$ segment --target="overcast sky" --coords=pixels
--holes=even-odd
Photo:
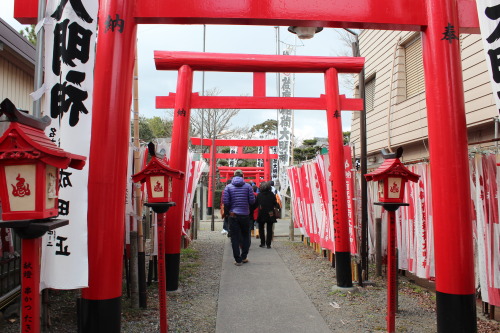
[[[139,108],[141,115],[151,117],[156,115],[166,116],[166,111],[155,109],[155,97],[167,95],[176,90],[177,72],[155,70],[153,55],[154,50],[177,51],[203,51],[203,25],[140,25],[138,31],[139,73]],[[277,50],[276,28],[267,26],[232,26],[206,25],[205,51],[223,53],[276,54]],[[281,52],[289,45],[296,45],[296,55],[325,56],[336,56],[350,53],[350,51],[340,40],[334,29],[325,29],[312,39],[301,41],[287,31],[287,27],[280,27],[279,31]],[[205,90],[217,88],[221,91],[221,95],[236,96],[252,94],[252,73],[224,73],[206,72],[205,77]],[[294,132],[299,139],[309,139],[315,137],[327,137],[327,132],[325,111],[296,110]],[[295,74],[295,97],[317,97],[325,92],[323,74]],[[277,110],[241,110],[231,123],[238,126],[251,126],[269,119],[277,119]],[[0,0],[0,17],[13,26],[17,31],[24,27],[13,19],[13,0]],[[277,96],[276,74],[267,74],[267,96]],[[193,92],[202,92],[202,72],[195,72]],[[342,116],[344,130],[350,130],[351,112],[344,112]],[[341,85],[341,93],[352,98],[352,92]]]

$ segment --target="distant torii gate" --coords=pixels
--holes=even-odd
[[[253,181],[258,187],[262,181],[263,182],[267,181],[271,178],[264,178],[265,172],[263,167],[236,167],[220,166],[216,169],[218,169],[220,176],[220,181],[223,183],[232,178],[236,170],[241,170],[243,173],[246,181]]]
[[[188,152],[183,148],[187,140],[190,112],[191,108],[203,108],[226,109],[234,108],[253,109],[289,109],[326,110],[328,130],[331,179],[333,183],[333,193],[335,241],[335,262],[337,287],[352,287],[351,262],[349,238],[343,140],[341,117],[341,110],[361,110],[363,101],[359,99],[351,99],[339,94],[338,73],[358,73],[364,65],[364,58],[342,57],[320,57],[302,56],[230,54],[212,53],[155,51],[155,62],[157,70],[178,70],[177,93],[162,97],[157,97],[157,108],[173,108],[175,116],[172,137],[172,147],[178,147],[178,154],[171,155],[170,162],[173,168],[178,165],[176,161]],[[206,71],[235,72],[253,72],[253,96],[202,96],[192,91],[193,70]],[[323,73],[325,80],[325,95],[315,98],[293,97],[266,97],[266,72],[313,73]],[[178,264],[179,260],[181,229],[179,223],[173,223],[167,231],[166,241],[169,261],[167,261],[167,286],[170,278],[173,287],[177,288]],[[184,191],[174,191],[173,200],[177,202],[184,202]],[[176,222],[181,216],[179,210],[172,209],[171,219]]]
[[[83,289],[79,315],[82,332],[107,333],[120,331],[121,302],[121,277],[124,224],[125,184],[130,125],[130,111],[137,24],[217,24],[287,26],[301,26],[422,31],[422,37],[430,150],[435,253],[437,320],[438,332],[473,332],[477,330],[476,317],[472,230],[468,166],[467,133],[459,40],[442,38],[445,33],[479,33],[479,25],[475,0],[337,0],[317,0],[312,2],[301,0],[249,0],[245,1],[223,0],[100,0],[95,71],[92,131],[89,165],[89,203],[88,222],[89,256],[89,288]],[[23,24],[37,24],[38,0],[15,0],[15,17]],[[187,150],[188,120],[179,121],[180,115],[176,114],[174,119],[181,142],[174,151]],[[186,83],[192,84],[191,66],[182,66],[179,78]],[[176,106],[190,104],[191,89],[176,96]],[[177,156],[170,166],[177,169],[185,168],[186,156]],[[108,29],[107,25],[115,23],[119,19],[124,29]],[[183,192],[182,184],[176,184],[176,192]],[[180,225],[181,221],[170,221]],[[114,170],[111,178],[109,170]]]
[[[216,162],[214,163],[213,159],[232,159],[236,158],[241,159],[263,159],[264,161],[263,176],[265,181],[270,180],[271,174],[271,159],[277,159],[279,155],[270,153],[269,148],[278,145],[278,140],[276,139],[259,140],[247,139],[207,139],[195,138],[191,138],[191,143],[194,145],[210,146],[210,153],[203,153],[203,157],[210,160],[209,173],[209,179],[212,180],[215,175],[215,170]],[[218,153],[216,148],[222,146],[238,147],[238,153]],[[207,207],[212,207],[213,197],[215,182],[210,181],[207,202]],[[263,147],[263,153],[243,153],[243,146],[258,147]],[[261,180],[257,178],[258,184]]]

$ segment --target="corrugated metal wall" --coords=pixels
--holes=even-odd
[[[22,70],[6,59],[0,56],[0,101],[8,98],[15,104],[17,108],[32,111],[33,107],[33,101],[29,95],[33,91],[34,83],[33,76],[28,74],[26,71]]]

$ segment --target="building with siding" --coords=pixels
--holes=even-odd
[[[0,18],[0,102],[7,97],[20,109],[32,111],[33,107],[33,102],[29,94],[33,92],[34,84],[35,58],[35,47],[14,29]]]
[[[33,108],[33,102],[29,94],[33,91],[34,85],[35,57],[35,47],[30,43],[21,35],[4,21],[0,18],[0,101],[9,98],[18,108],[32,112]],[[8,305],[16,299],[20,293],[20,239],[12,233],[10,229],[0,228],[0,311],[4,310]],[[0,129],[1,133],[3,133],[3,129]]]
[[[432,93],[425,90],[421,37],[419,32],[408,32],[365,30],[359,36],[361,55],[366,58],[365,71],[365,80],[368,168],[372,167],[382,162],[380,150],[389,147],[393,148],[404,147],[403,162],[410,162],[429,158],[428,135],[425,93]],[[498,123],[498,115],[493,96],[480,35],[464,35],[460,35],[466,113],[469,143],[488,141],[495,137],[495,127]],[[358,148],[360,143],[359,113],[354,113],[351,131],[351,142]],[[490,142],[482,144],[482,147],[495,144]]]

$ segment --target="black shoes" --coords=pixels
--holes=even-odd
[[[271,246],[269,245],[268,244],[267,249],[271,249]]]
[[[258,247],[264,248],[265,246],[266,245],[262,244]]]

